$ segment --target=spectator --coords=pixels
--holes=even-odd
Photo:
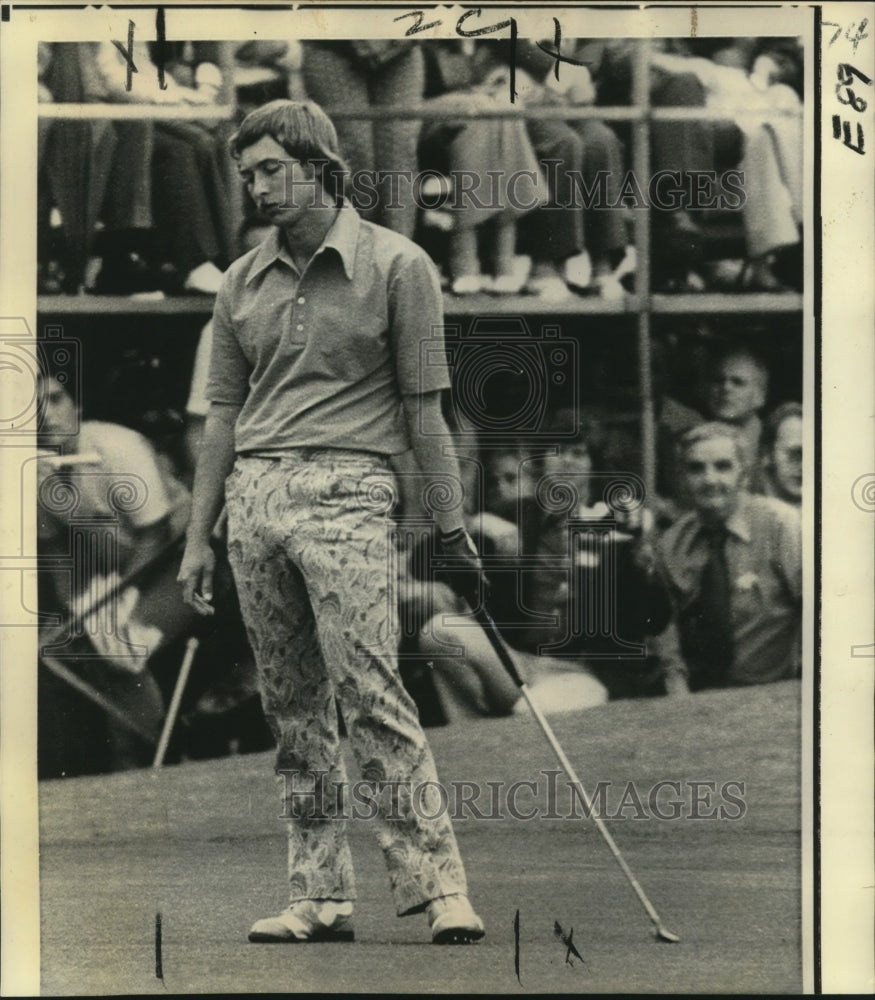
[[[759,414],[766,402],[769,383],[768,369],[762,360],[747,347],[733,346],[721,352],[712,362],[707,391],[706,412],[710,420],[732,424],[736,429],[743,454],[745,468],[749,477],[748,488],[754,492],[762,492],[762,473],[758,462],[762,424]]]
[[[146,661],[161,646],[179,635],[193,618],[165,600],[174,596],[172,556],[174,541],[180,537],[188,516],[189,495],[182,485],[163,474],[153,448],[139,433],[115,424],[80,420],[77,403],[59,380],[41,379],[41,405],[38,531],[41,566],[41,609],[62,616],[61,630],[46,627],[41,634],[41,649],[72,662],[78,674],[156,739],[163,715],[162,693]],[[146,764],[147,745],[114,719],[91,718],[79,699],[42,666],[40,672],[40,773],[42,777]],[[117,539],[110,547],[88,543],[92,532],[104,539],[115,530]],[[98,731],[105,731],[107,747],[82,747]],[[76,552],[77,564],[53,570],[56,560],[68,558]]]
[[[570,510],[551,514],[537,498],[523,499],[518,529],[495,532],[495,540],[483,539],[484,555],[522,556],[525,563],[492,572],[492,596],[488,604],[539,707],[546,712],[570,711],[604,703],[607,699],[657,693],[653,666],[640,651],[644,637],[664,627],[670,608],[661,580],[656,575],[636,517],[617,516],[589,493],[598,461],[586,439],[581,438],[556,445],[554,454],[544,459],[542,485],[543,496],[577,493],[578,503]],[[463,610],[452,606],[433,616],[422,633],[421,648],[433,657],[439,690],[458,715],[499,715],[526,709],[518,690],[500,664],[484,633],[469,620],[453,622],[450,616]],[[586,525],[572,554],[569,518],[580,518]],[[600,597],[609,591],[622,597],[617,607],[608,607]],[[465,650],[465,659],[447,654],[452,647]],[[616,530],[621,518],[624,530]]]
[[[216,293],[223,269],[234,255],[232,224],[227,211],[229,199],[227,179],[223,171],[219,139],[205,123],[180,120],[154,122],[151,158],[151,204],[155,226],[155,244],[150,251],[162,268],[161,283],[170,291]],[[222,76],[213,63],[202,63],[195,68],[195,87],[177,83],[168,69],[163,90],[147,44],[135,43],[133,57],[140,70],[127,90],[127,60],[111,42],[84,43],[83,66],[86,75],[85,100],[164,105],[203,105],[215,102]],[[97,290],[104,292],[124,291],[125,274],[117,275],[118,257],[107,252]]]
[[[424,84],[423,54],[418,42],[398,40],[305,41],[302,72],[307,95],[329,111],[343,109],[354,111],[372,108],[389,108],[402,102],[416,106],[422,99]],[[392,171],[403,171],[410,177],[417,168],[417,144],[421,123],[411,116],[402,119],[352,120],[338,118],[336,124],[341,154],[353,173],[360,171],[378,172],[377,203],[362,215],[408,237],[412,237],[416,222],[416,206],[409,188],[391,177]]]
[[[797,74],[797,67],[787,47],[775,47],[774,43],[755,49],[751,63],[746,69],[733,65],[725,50],[721,50],[710,59],[680,56],[657,51],[652,54],[653,65],[675,75],[693,74],[704,88],[704,105],[708,109],[725,108],[741,135],[739,167],[744,174],[746,199],[742,211],[747,243],[748,263],[744,278],[744,287],[769,291],[781,290],[784,286],[775,273],[776,254],[800,243],[802,216],[802,137],[801,100],[790,84]],[[791,112],[787,114],[770,116],[770,112]]]
[[[473,115],[479,111],[502,108],[506,95],[503,87],[499,93],[487,83],[475,84],[475,69],[472,58],[454,43],[438,43],[427,51],[431,92],[426,103],[428,108],[446,111],[448,121],[428,121],[420,134],[419,161],[422,168],[440,170],[445,176],[448,197],[442,207],[426,210],[422,222],[448,231],[448,260],[453,293],[468,294],[486,290],[498,293],[518,293],[526,281],[526,268],[519,268],[516,256],[516,221],[547,200],[545,183],[522,119],[481,119],[470,122],[453,120],[453,114]],[[481,250],[491,257],[493,279],[482,275]],[[490,252],[477,238],[490,235]],[[424,183],[423,200],[432,194]]]
[[[800,675],[801,600],[802,596],[801,527],[798,511],[776,499],[751,495],[744,489],[745,453],[733,426],[712,422],[690,430],[680,441],[681,464],[695,508],[667,530],[659,545],[663,572],[673,597],[673,620],[655,642],[668,694],[674,695],[705,688],[766,683]]]
[[[420,599],[431,610],[419,638],[419,653],[427,654],[434,669],[434,680],[444,713],[450,720],[469,717],[501,716],[526,711],[525,703],[518,688],[502,666],[482,628],[467,617],[470,613],[442,580],[440,574],[435,574],[422,584]],[[547,656],[538,656],[536,651],[522,648],[518,638],[511,638],[505,626],[505,634],[513,644],[508,650],[542,712],[552,713],[589,708],[607,701],[607,690],[582,664]],[[514,526],[506,523],[504,531],[499,533],[498,544],[484,532],[477,537],[483,555],[513,554],[508,542],[515,534]],[[490,518],[487,523],[493,530],[500,519]]]
[[[535,117],[526,118],[526,129],[538,159],[547,173],[550,201],[530,214],[520,228],[524,248],[532,257],[532,268],[527,290],[549,301],[567,298],[571,290],[594,290],[609,298],[623,294],[618,282],[606,280],[625,253],[626,238],[621,213],[605,212],[583,213],[577,178],[582,177],[590,185],[599,170],[607,170],[611,192],[618,190],[622,152],[616,135],[596,121],[581,123],[577,130],[561,120]],[[551,71],[554,60],[533,42],[518,42],[516,57],[516,103],[523,108],[553,108],[568,102],[564,92],[553,89]],[[504,47],[499,42],[483,41],[478,50],[481,73],[496,88],[506,91],[510,82]],[[585,252],[585,235],[592,252]],[[593,227],[586,234],[585,225]]]
[[[504,448],[484,453],[485,476],[485,500],[487,510],[515,524],[519,518],[520,504],[533,496],[535,485],[532,464],[522,450],[511,448]]]
[[[303,46],[299,40],[263,40],[255,39],[235,45],[234,55],[235,63],[234,79],[237,96],[238,110],[246,112],[272,100],[285,98],[304,99],[305,93],[301,76],[303,60]]]
[[[803,437],[802,406],[796,402],[787,402],[777,407],[768,417],[763,428],[761,460],[764,476],[764,492],[797,507],[801,506],[803,483],[802,467],[803,455]]]
[[[657,108],[726,108],[726,119],[686,119],[651,123],[651,177],[668,171],[680,174],[682,181],[701,171],[719,172],[740,166],[749,173],[744,193],[753,199],[746,203],[743,221],[750,264],[743,273],[744,287],[774,290],[800,280],[792,261],[800,246],[801,146],[801,119],[797,114],[770,116],[772,110],[801,110],[801,50],[795,38],[651,40],[650,104]],[[673,210],[653,212],[653,271],[655,287],[668,291],[701,291],[706,285],[699,271],[709,237],[726,247],[737,238],[732,220],[706,234],[704,223],[716,219],[720,210],[685,204]],[[629,105],[636,44],[628,40],[589,40],[573,53],[588,65],[600,105]],[[623,142],[631,140],[631,128],[619,124],[615,127]],[[738,105],[761,114],[734,118]]]
[[[599,495],[609,495],[609,487],[619,481],[608,469],[601,446],[602,426],[591,417],[583,418],[578,438],[559,443],[543,461],[543,474],[535,501],[524,508],[522,533],[524,553],[534,553],[544,565],[523,579],[523,606],[557,621],[560,628],[532,629],[529,642],[556,644],[559,637],[568,636],[559,655],[579,657],[607,689],[610,699],[662,693],[652,660],[646,656],[646,638],[665,627],[669,612],[668,596],[655,568],[651,543],[652,515],[638,506],[628,511],[621,506],[609,507]],[[549,498],[562,498],[569,490],[576,494],[576,505],[553,513],[545,501]],[[574,518],[583,524],[571,534],[569,522]]]
[[[151,176],[153,129],[149,121],[67,120],[41,120],[39,140],[39,251],[42,291],[76,293],[90,283],[87,265],[94,251],[97,222],[103,222],[102,253],[114,263],[121,292],[139,292],[154,287],[144,261],[153,224]],[[94,44],[88,43],[42,43],[39,50],[40,100],[62,103],[78,103],[104,99],[93,88]],[[54,209],[58,216],[61,245],[53,245],[48,222]]]
[[[578,287],[582,284],[603,297],[614,299],[622,297],[621,279],[634,271],[634,254],[628,244],[628,227],[627,210],[617,204],[624,174],[625,150],[615,130],[596,116],[567,122],[537,122],[532,125],[540,135],[548,135],[547,128],[555,134],[570,128],[582,141],[580,162],[577,166],[587,191],[598,191],[603,183],[604,204],[597,204],[594,209],[580,208],[585,251],[589,259],[591,276],[588,280],[572,280]],[[562,44],[581,65],[564,65],[558,80],[554,74],[552,57],[541,49],[524,48],[524,61],[542,84],[539,103],[546,107],[560,106],[583,107],[597,104],[599,82],[588,62],[591,52],[587,43],[566,42]]]
[[[701,250],[701,232],[685,207],[653,213],[652,269],[655,284],[668,290],[698,290],[704,286],[692,270]],[[651,176],[669,170],[686,174],[691,171],[715,169],[715,144],[718,137],[710,122],[692,119],[675,122],[653,122],[651,126]],[[632,74],[636,42],[624,39],[587,39],[579,42],[573,50],[574,57],[585,64],[598,106],[623,106],[632,104]],[[649,83],[649,102],[655,107],[701,107],[704,102],[704,91],[700,82],[690,73],[676,74],[653,71]],[[562,67],[577,78],[572,85],[579,92],[578,103],[587,103],[592,99],[582,67]],[[623,145],[629,147],[632,141],[633,125],[618,123],[611,126]],[[650,50],[668,43],[654,38]],[[609,189],[607,197],[615,197]]]

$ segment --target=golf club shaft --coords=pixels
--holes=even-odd
[[[183,660],[174,690],[152,766],[154,770],[161,768],[174,726],[193,661],[199,645],[198,638],[190,637],[187,642]]]
[[[55,675],[99,707],[128,730],[136,734],[147,743],[154,744],[154,736],[134,719],[127,714],[93,686],[83,679],[53,656],[41,654],[41,662]]]
[[[587,794],[573,767],[542,712],[535,703],[526,684],[522,682],[520,689],[529,707],[545,734],[566,773],[581,797],[588,817],[592,819],[652,921],[657,927],[661,928],[660,917],[641,887],[627,863],[603,821],[594,810],[592,800]]]
[[[546,736],[566,773],[580,794],[586,809],[637,896],[660,935],[671,934],[663,928],[660,917],[641,887],[601,818],[594,812],[592,800],[587,794],[574,769],[542,712],[534,702],[527,686],[520,676],[494,622],[485,607],[481,606],[475,612],[475,617],[482,626],[502,665],[518,686],[530,709]]]

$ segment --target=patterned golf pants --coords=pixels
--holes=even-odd
[[[277,771],[284,780],[284,816],[288,819],[290,902],[308,898],[346,900],[355,898],[353,867],[347,839],[347,824],[360,818],[372,824],[386,860],[398,915],[417,912],[436,896],[466,891],[465,875],[447,810],[443,808],[434,763],[412,700],[403,685],[397,668],[397,640],[389,634],[390,602],[395,599],[395,576],[389,556],[385,501],[379,504],[379,483],[392,483],[392,471],[377,455],[337,449],[299,449],[281,458],[239,457],[226,483],[230,558],[243,616],[258,666],[264,711],[277,743]],[[362,777],[351,796],[343,764],[338,731],[337,706],[341,713]]]

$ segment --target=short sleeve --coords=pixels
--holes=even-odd
[[[216,299],[212,321],[212,347],[206,391],[208,401],[242,406],[248,396],[250,368],[234,332],[228,305],[230,292],[227,281],[222,283]]]
[[[209,401],[206,394],[212,348],[212,319],[204,327],[201,332],[195,356],[190,384],[189,395],[186,405],[186,412],[192,416],[205,416],[209,406]]]
[[[390,335],[393,346],[398,383],[401,395],[418,395],[445,389],[450,386],[443,336],[443,300],[436,268],[424,252],[420,251],[398,267],[389,291],[390,321]]]

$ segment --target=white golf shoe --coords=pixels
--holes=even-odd
[[[249,933],[249,941],[259,943],[306,943],[332,941],[354,941],[352,919],[353,905],[351,901],[313,900],[302,900],[293,904],[279,915],[256,921]]]
[[[463,894],[453,894],[432,900],[428,905],[427,910],[432,936],[432,942],[436,944],[470,944],[483,938],[485,933],[484,925],[471,906],[467,896]]]

